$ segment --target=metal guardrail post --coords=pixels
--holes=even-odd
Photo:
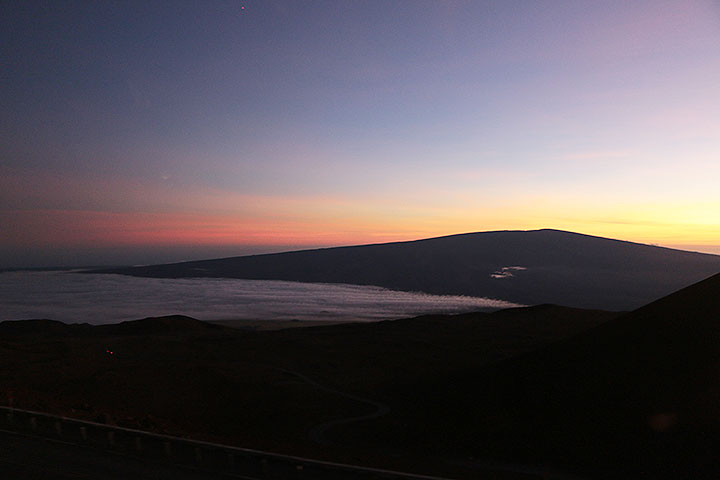
[[[195,461],[197,463],[201,463],[202,461],[202,452],[200,448],[199,447],[195,447],[194,451]]]
[[[30,425],[32,430],[35,431],[37,430],[37,422],[36,417],[31,417],[30,420]]]
[[[141,452],[142,450],[142,441],[141,437],[137,436],[135,438],[135,447],[136,451]]]
[[[108,431],[107,434],[107,439],[108,443],[111,447],[115,445],[115,432],[113,431]]]
[[[58,437],[62,437],[62,425],[60,421],[56,421],[54,424],[56,433]]]

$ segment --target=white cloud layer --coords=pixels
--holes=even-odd
[[[229,279],[165,279],[143,278],[115,275],[82,274],[62,271],[48,272],[24,272],[0,272],[0,320],[35,319],[42,318],[60,320],[69,323],[84,323],[103,324],[154,316],[181,314],[204,320],[234,319],[273,320],[348,320],[371,321],[400,318],[431,313],[454,313],[512,307],[517,305],[499,300],[459,296],[444,296],[395,291],[369,286]]]

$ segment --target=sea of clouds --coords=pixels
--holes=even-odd
[[[394,291],[378,287],[337,284],[327,284],[274,281],[206,278],[174,279],[143,278],[108,274],[87,274],[70,271],[20,271],[0,273],[0,320],[37,319],[41,318],[58,320],[70,323],[84,323],[103,324],[154,316],[181,314],[204,320],[239,319],[262,320],[347,320],[370,321],[399,318],[432,313],[457,313],[487,309],[509,308],[518,305],[498,300],[476,297],[431,295],[422,293]]]

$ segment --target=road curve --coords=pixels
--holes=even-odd
[[[301,373],[283,368],[267,366],[268,367],[295,377],[312,386],[320,390],[369,405],[375,410],[363,415],[343,418],[321,423],[314,426],[308,431],[308,436],[313,442],[323,445],[328,445],[334,443],[327,438],[326,433],[329,430],[340,425],[369,420],[377,418],[388,414],[391,410],[389,406],[377,401],[361,397],[329,387],[321,384]]]

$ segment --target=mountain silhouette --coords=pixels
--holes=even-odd
[[[462,234],[414,241],[309,250],[137,267],[93,270],[92,273],[114,273],[138,276],[175,278],[186,277],[211,277],[373,285],[399,290],[496,298],[527,305],[550,303],[582,308],[631,310],[720,271],[720,256],[671,249],[562,231],[545,229],[532,231],[501,231]]]

